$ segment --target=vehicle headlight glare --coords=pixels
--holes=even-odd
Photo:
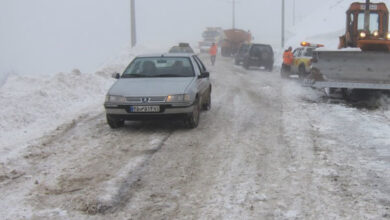
[[[190,96],[186,94],[181,94],[179,95],[171,95],[167,96],[166,101],[167,102],[189,102],[190,100]]]
[[[390,40],[390,33],[387,33],[386,36],[387,39]]]
[[[111,102],[126,102],[126,98],[122,96],[114,96],[110,95],[109,97],[108,95],[108,101]]]
[[[379,35],[379,33],[376,29],[374,32],[373,30],[373,35],[374,37],[378,37]]]
[[[361,38],[365,38],[366,37],[366,33],[365,32],[361,32],[360,35]]]

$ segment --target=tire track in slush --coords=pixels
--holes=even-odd
[[[94,201],[90,201],[83,207],[80,209],[84,212],[91,215],[113,213],[124,207],[131,198],[133,190],[141,179],[154,155],[161,150],[165,143],[172,135],[175,131],[170,131],[161,141],[156,148],[143,151],[143,154],[135,157],[132,157],[130,162],[120,171],[118,177],[108,182],[102,192],[97,194],[102,196]],[[113,191],[115,193],[109,193]]]

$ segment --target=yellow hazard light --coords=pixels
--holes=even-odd
[[[304,46],[318,47],[324,47],[324,45],[322,44],[314,44],[304,41],[302,43],[301,41],[301,46],[306,47]]]
[[[303,41],[302,43],[301,41],[301,46],[310,46],[310,43],[309,43],[305,41]]]

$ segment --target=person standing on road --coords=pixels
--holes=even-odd
[[[214,42],[210,48],[209,52],[211,60],[212,65],[214,66],[215,63],[218,50],[217,46]]]
[[[287,50],[285,50],[283,54],[283,58],[282,71],[281,69],[282,75],[283,77],[287,77],[291,71],[291,66],[293,62],[294,57],[292,51],[292,47],[290,46]]]

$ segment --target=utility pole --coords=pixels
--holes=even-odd
[[[232,12],[233,16],[232,14],[233,21],[232,23],[233,25],[233,29],[235,29],[235,2],[236,4],[235,0],[233,0],[233,7]]]
[[[296,14],[295,16],[296,11],[296,7],[295,0],[293,0],[293,26],[295,26],[295,22]]]
[[[369,30],[370,26],[370,0],[366,0],[365,6],[364,27],[365,31],[371,31]]]
[[[131,2],[130,1],[131,24],[131,46],[133,47],[135,46],[137,41],[136,36],[136,23],[135,6],[135,0],[130,0]]]
[[[281,33],[282,37],[281,42],[282,49],[284,48],[285,34],[285,0],[282,0],[282,19],[281,23],[282,27],[281,30],[282,28]]]

